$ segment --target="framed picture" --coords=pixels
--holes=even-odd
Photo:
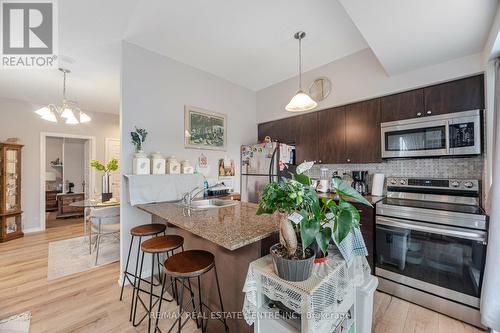
[[[213,112],[196,107],[187,105],[185,107],[185,127],[184,131],[185,135],[185,147],[190,148],[216,150],[226,150],[227,132],[227,116],[224,114]]]

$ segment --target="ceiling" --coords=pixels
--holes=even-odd
[[[439,63],[472,54],[481,52],[488,36],[496,11],[498,0],[420,0],[416,1],[386,0],[339,0],[389,75],[395,75],[406,71]]]
[[[157,0],[59,0],[59,43],[61,65],[72,70],[68,83],[68,98],[79,102],[83,109],[90,112],[119,113],[120,41],[125,40],[223,78],[234,83],[255,91],[297,75],[297,44],[292,35],[299,30],[307,31],[307,36],[303,43],[303,70],[312,69],[370,47],[390,76],[395,74],[482,51],[499,0],[426,0],[412,1],[390,0],[261,0],[245,1],[210,0],[185,0],[176,2]],[[22,71],[5,69],[0,76],[0,97],[28,100],[36,104],[54,103],[61,99],[62,75],[56,70]]]

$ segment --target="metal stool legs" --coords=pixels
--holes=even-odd
[[[178,317],[170,327],[167,333],[170,333],[177,326],[177,333],[181,333],[182,329],[189,320],[190,316],[183,322],[182,317],[186,310],[184,307],[184,289],[189,289],[191,301],[193,308],[192,312],[197,314],[196,323],[199,328],[201,327],[202,332],[205,332],[207,328],[207,324],[205,321],[204,308],[208,309],[211,312],[213,312],[211,308],[203,302],[202,297],[201,276],[202,274],[196,276],[198,284],[198,305],[195,305],[196,299],[191,287],[190,277],[177,278],[181,283],[181,288],[179,296],[179,312]],[[222,298],[218,276],[215,264],[213,267],[215,276],[220,307],[222,314],[222,318],[215,318],[218,320],[224,325],[224,332],[229,333],[229,328],[227,324]],[[154,332],[162,333],[158,326],[161,315],[162,298],[159,299],[158,314],[156,317],[155,328]],[[164,278],[161,294],[162,296],[165,291],[165,286],[166,278]],[[201,318],[200,322],[198,322],[198,318]],[[187,281],[187,287],[185,282],[185,281]],[[208,318],[206,320],[208,323]]]

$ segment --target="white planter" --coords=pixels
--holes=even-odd
[[[134,155],[133,164],[133,174],[138,175],[149,175],[151,170],[151,162],[147,155],[144,152],[140,151]]]

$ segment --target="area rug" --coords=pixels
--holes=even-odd
[[[17,315],[15,315],[3,320],[0,320],[0,333],[27,333],[29,332],[31,316],[31,312],[30,311]]]
[[[51,280],[82,272],[118,261],[120,255],[119,240],[115,237],[109,235],[101,238],[99,254],[98,265],[95,265],[95,249],[90,255],[88,245],[83,236],[49,243],[48,266],[47,279]]]

